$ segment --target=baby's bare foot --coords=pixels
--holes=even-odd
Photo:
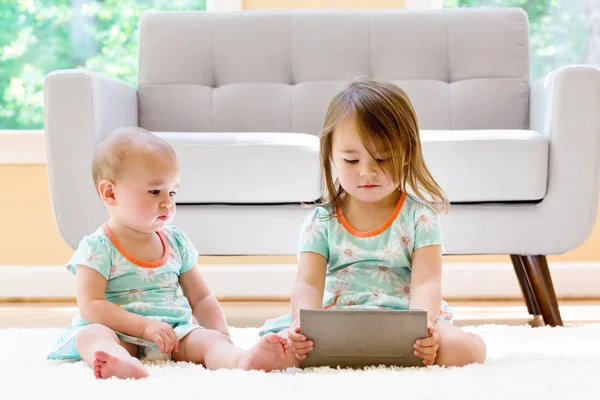
[[[148,374],[143,365],[138,359],[130,356],[129,359],[122,359],[111,355],[103,351],[96,351],[94,355],[95,358],[93,368],[95,377],[99,379],[106,379],[113,376],[124,379],[129,378],[139,379],[147,377]]]
[[[246,370],[263,370],[268,372],[276,368],[284,359],[289,346],[286,339],[274,333],[270,333],[260,338],[260,339],[254,346],[243,354],[242,355],[238,363],[238,368]]]

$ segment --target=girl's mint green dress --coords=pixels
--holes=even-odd
[[[400,198],[393,212],[385,223],[378,229],[367,232],[360,232],[353,228],[338,209],[333,217],[329,218],[330,210],[323,207],[317,207],[308,214],[302,226],[298,253],[305,252],[312,252],[320,254],[328,260],[323,301],[323,308],[358,309],[380,309],[409,310],[412,255],[414,251],[425,246],[442,245],[442,233],[438,219],[431,207],[401,192]],[[288,327],[292,321],[292,314],[266,321],[260,331],[261,335],[271,332],[278,332]],[[452,321],[452,310],[446,302],[442,301],[438,320]]]
[[[170,324],[181,339],[193,330],[201,327],[193,322],[191,308],[186,297],[178,297],[179,276],[194,267],[197,261],[198,253],[185,234],[175,226],[168,226],[158,233],[164,248],[164,254],[160,261],[148,262],[136,259],[124,250],[113,235],[106,224],[94,233],[83,238],[67,266],[68,271],[75,275],[77,268],[91,268],[98,272],[107,280],[106,293],[107,300],[128,311]],[[48,357],[50,359],[64,359],[81,360],[75,345],[75,339],[78,332],[88,324],[77,314],[71,324],[61,335]],[[139,338],[116,332],[120,340],[140,345],[139,357],[142,358],[151,353],[156,353],[158,348],[154,343]]]

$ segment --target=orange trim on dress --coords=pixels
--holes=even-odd
[[[170,247],[165,236],[163,230],[155,232],[159,237],[164,250],[164,253],[161,259],[152,262],[141,260],[135,257],[125,250],[120,243],[116,238],[106,222],[103,226],[103,230],[108,236],[112,243],[123,256],[128,260],[134,264],[141,267],[148,268],[156,268],[161,266],[165,264],[169,257],[171,252]]]
[[[354,236],[363,238],[376,236],[380,234],[386,230],[391,225],[398,215],[404,203],[406,196],[406,192],[401,192],[400,197],[393,211],[383,225],[376,229],[369,231],[359,231],[352,227],[343,214],[339,208],[336,209],[338,220],[345,229]]]

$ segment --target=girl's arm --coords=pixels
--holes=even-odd
[[[191,269],[181,274],[179,280],[183,293],[187,298],[192,309],[192,313],[200,325],[208,329],[216,330],[230,337],[226,320],[220,305],[206,284],[201,274],[198,265],[194,265]]]
[[[106,279],[98,272],[84,265],[78,265],[76,271],[76,290],[77,302],[81,317],[85,321],[89,324],[100,324],[106,326],[111,329],[135,337],[142,337],[147,326],[151,321],[147,318],[137,314],[124,310],[119,306],[106,300]]]
[[[292,313],[294,321],[299,321],[300,309],[318,309],[322,308],[327,264],[327,260],[323,255],[312,252],[302,252],[299,256],[299,266],[295,284],[292,294]]]
[[[413,252],[411,279],[410,291],[411,295],[410,305],[409,309],[419,309],[427,311],[428,320],[434,325],[440,312],[441,299],[441,282],[442,260],[442,251],[440,245],[433,245],[420,248]]]

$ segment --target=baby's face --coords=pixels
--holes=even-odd
[[[132,168],[119,176],[119,180],[115,186],[115,192],[116,206],[113,211],[120,222],[137,231],[150,233],[161,229],[172,221],[176,212],[175,196],[179,186],[179,166],[175,160],[167,156],[158,156],[144,162],[139,162]]]
[[[333,132],[332,155],[338,179],[345,192],[360,201],[370,203],[381,201],[396,191],[397,185],[391,180],[390,165],[390,155],[371,150],[372,157],[362,142],[354,118],[350,115],[340,122]]]

